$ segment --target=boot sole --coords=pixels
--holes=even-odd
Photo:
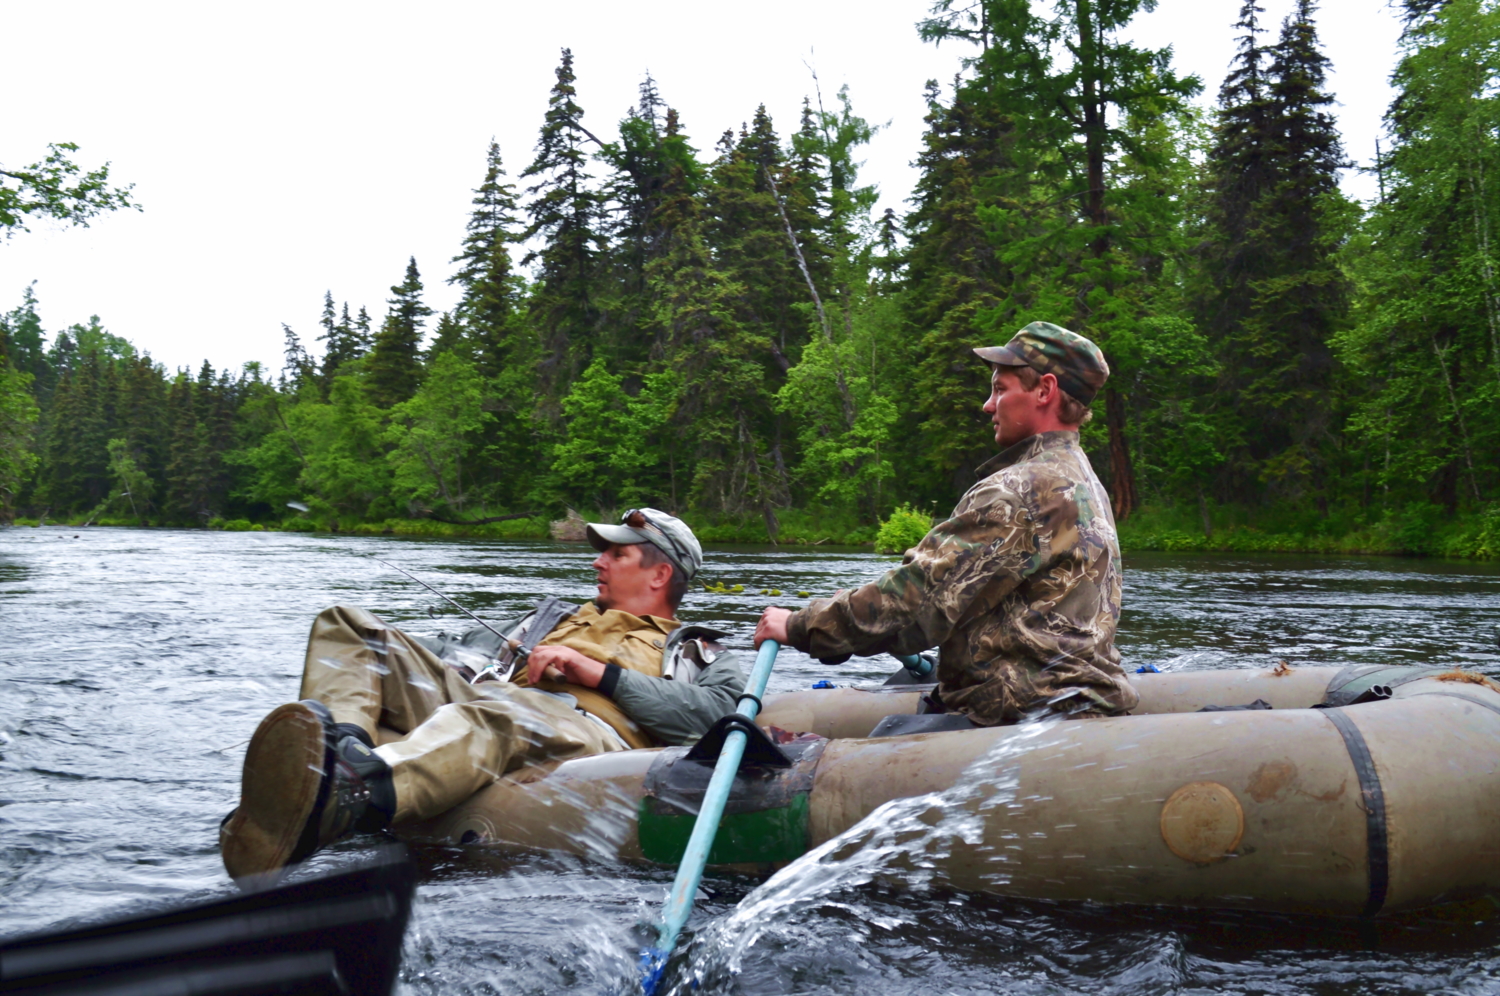
[[[324,719],[312,704],[300,702],[280,706],[262,721],[252,738],[244,761],[241,803],[220,831],[221,854],[228,874],[236,879],[276,872],[306,855],[295,853],[319,807],[328,759]]]

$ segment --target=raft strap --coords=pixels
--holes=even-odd
[[[689,750],[685,759],[709,765],[716,762],[723,748],[725,739],[732,730],[741,730],[746,734],[747,740],[741,766],[758,765],[773,767],[791,767],[793,762],[765,733],[754,721],[738,713],[731,713],[718,720]]]
[[[1358,728],[1342,709],[1327,709],[1323,713],[1337,729],[1344,741],[1359,780],[1362,801],[1367,820],[1367,838],[1369,894],[1366,906],[1361,916],[1367,918],[1375,916],[1384,905],[1389,883],[1389,857],[1385,803],[1379,776],[1366,742]]]
[[[760,698],[750,693],[746,692],[741,694],[736,701],[736,707],[748,700],[754,703],[756,708],[756,715],[763,711],[764,705]]]
[[[1417,692],[1406,696],[1407,700],[1422,697],[1441,697],[1457,699],[1469,704],[1481,707],[1500,715],[1500,707],[1493,703],[1478,700],[1465,695],[1452,692],[1434,691],[1432,692]]]

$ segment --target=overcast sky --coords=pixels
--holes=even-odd
[[[952,80],[965,49],[921,44],[914,29],[929,0],[763,0],[758,4],[573,2],[288,3],[112,2],[7,4],[0,91],[7,95],[0,164],[16,168],[40,159],[47,142],[75,141],[86,166],[108,160],[146,210],[103,217],[86,230],[44,222],[0,245],[0,312],[14,307],[33,280],[45,325],[52,332],[92,315],[169,366],[281,364],[282,322],[291,325],[313,349],[324,290],[379,319],[410,255],[416,257],[433,308],[450,308],[457,297],[447,282],[492,135],[513,177],[529,162],[561,47],[573,48],[585,125],[609,139],[649,70],[706,160],[723,130],[738,127],[764,101],[783,137],[794,128],[815,67],[827,98],[848,82],[857,114],[891,125],[866,150],[863,180],[879,184],[883,203],[901,211],[914,183],[926,79]],[[1399,22],[1384,0],[1330,0],[1319,14],[1320,35],[1333,65],[1331,87],[1350,158],[1369,164],[1387,103]],[[1202,77],[1205,103],[1213,100],[1230,59],[1239,0],[1163,0],[1131,30],[1138,44],[1173,47],[1178,71]],[[1373,179],[1350,172],[1344,189],[1363,200],[1373,195]],[[1263,0],[1273,30],[1292,0]]]

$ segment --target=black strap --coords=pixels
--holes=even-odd
[[[690,760],[711,765],[715,763],[722,750],[727,733],[737,729],[743,731],[748,737],[741,765],[762,765],[770,767],[790,767],[793,761],[750,719],[738,713],[732,713],[722,717],[693,745],[685,756]]]
[[[1482,701],[1455,692],[1433,691],[1431,692],[1416,692],[1405,695],[1402,699],[1407,700],[1423,697],[1441,697],[1457,699],[1472,705],[1478,706],[1500,715],[1500,705]]]
[[[756,708],[756,716],[763,710],[763,703],[761,699],[754,695],[747,692],[741,694],[735,703],[737,707],[742,703],[746,701],[754,702]]]
[[[1336,708],[1324,710],[1322,714],[1332,722],[1343,739],[1360,783],[1362,806],[1367,816],[1367,839],[1369,896],[1361,917],[1374,917],[1384,905],[1389,883],[1389,857],[1386,812],[1382,787],[1372,756],[1360,731],[1345,711]]]

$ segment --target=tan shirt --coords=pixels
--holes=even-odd
[[[600,610],[590,601],[576,614],[561,621],[538,645],[563,645],[593,660],[656,677],[661,677],[663,656],[667,638],[680,624],[675,620],[651,616],[643,617],[619,610]],[[598,691],[569,683],[543,680],[535,686],[546,691],[563,692],[575,697],[580,708],[607,723],[633,748],[659,746],[646,731],[633,721],[610,699]],[[525,670],[520,668],[512,681],[523,686],[529,684]]]

